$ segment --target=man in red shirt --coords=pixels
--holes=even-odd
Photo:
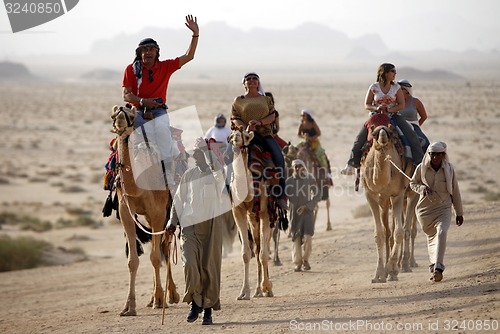
[[[138,109],[134,124],[136,128],[143,126],[148,120],[155,119],[143,131],[147,132],[149,141],[155,142],[160,152],[162,162],[170,162],[180,153],[176,143],[172,138],[170,130],[170,124],[167,112],[167,92],[170,76],[185,64],[193,59],[198,44],[199,30],[196,17],[188,14],[185,25],[192,31],[192,39],[185,54],[174,59],[159,61],[159,46],[156,41],[151,38],[142,39],[136,50],[136,56],[133,63],[128,65],[124,73],[122,84],[124,101],[133,105]]]

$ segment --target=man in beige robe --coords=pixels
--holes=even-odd
[[[224,175],[217,159],[213,159],[205,145],[201,150],[199,142],[193,153],[196,166],[187,170],[183,175],[173,200],[174,206],[172,217],[167,227],[172,233],[179,223],[181,227],[181,247],[186,287],[183,301],[192,305],[187,317],[188,322],[195,322],[203,309],[203,326],[212,324],[212,310],[220,310],[221,259],[222,255],[222,228],[224,213],[231,209],[230,201],[225,190]],[[208,157],[212,166],[207,163],[206,157]],[[212,165],[217,164],[217,169]]]
[[[463,223],[463,210],[460,192],[455,172],[453,166],[449,163],[446,151],[446,144],[443,142],[435,142],[429,146],[421,164],[417,167],[410,183],[411,189],[420,195],[416,208],[416,216],[423,230],[427,236],[427,242],[429,257],[431,263],[429,267],[432,274],[431,281],[438,282],[443,279],[444,263],[444,256],[446,248],[447,233],[451,223],[452,214],[451,207],[455,208],[456,218],[456,224],[460,227]]]

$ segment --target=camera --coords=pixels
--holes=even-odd
[[[161,104],[163,104],[163,99],[161,98],[157,98],[152,100],[155,102]]]

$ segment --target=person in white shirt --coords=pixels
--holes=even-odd
[[[229,136],[231,132],[230,128],[226,127],[226,122],[227,122],[226,118],[223,114],[219,114],[215,117],[214,121],[215,125],[208,129],[204,136],[204,139],[209,139],[213,138],[214,139],[219,143],[223,143],[227,144],[227,139]]]

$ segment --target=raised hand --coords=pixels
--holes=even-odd
[[[186,17],[186,21],[185,25],[192,31],[194,36],[200,35],[199,34],[199,28],[197,22],[197,18],[192,15],[187,15]]]

